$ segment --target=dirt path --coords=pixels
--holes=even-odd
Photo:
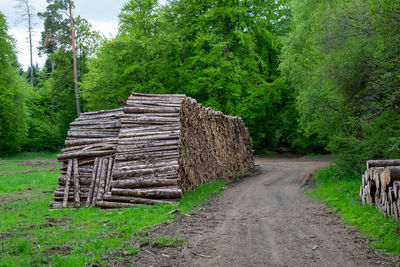
[[[261,165],[261,174],[243,179],[228,186],[223,196],[206,205],[203,209],[189,216],[183,216],[172,224],[159,226],[151,231],[153,236],[161,234],[184,238],[187,242],[181,247],[143,247],[137,258],[139,265],[146,266],[306,266],[395,266],[394,259],[377,255],[372,249],[365,247],[365,240],[353,230],[344,226],[336,215],[326,209],[324,205],[315,202],[302,194],[299,189],[307,176],[317,170],[328,166],[329,162],[327,158],[304,158],[258,158],[255,163]]]

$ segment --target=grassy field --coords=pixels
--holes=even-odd
[[[360,230],[362,234],[370,239],[370,245],[377,249],[382,249],[394,255],[400,255],[400,243],[399,228],[395,220],[385,218],[375,207],[367,205],[364,208],[359,201],[359,191],[361,184],[361,177],[346,177],[334,178],[339,176],[335,167],[330,167],[316,173],[315,177],[316,183],[314,188],[306,193],[316,199],[326,203],[341,216],[345,223],[354,226]]]
[[[174,209],[180,209],[182,213],[187,213],[208,200],[212,194],[223,192],[222,187],[227,181],[221,180],[201,186],[195,190],[184,195],[177,205],[166,204],[150,206],[142,206],[126,209],[102,210],[95,208],[89,208],[54,210],[49,208],[49,203],[52,199],[52,193],[47,192],[55,189],[57,184],[59,163],[55,161],[55,153],[33,153],[1,158],[0,163],[0,266],[39,266],[43,265],[62,266],[84,266],[88,264],[95,264],[106,265],[108,257],[117,258],[135,254],[138,250],[136,236],[145,229],[164,222],[171,222],[175,215],[167,214]],[[161,244],[172,242],[179,243],[185,240],[171,240],[165,236],[161,236],[155,240]]]

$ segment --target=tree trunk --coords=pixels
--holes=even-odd
[[[72,14],[71,4],[71,0],[69,0],[69,8],[70,22],[71,38],[72,42],[73,62],[74,75],[75,93],[76,109],[77,113],[77,117],[79,117],[81,113],[80,106],[79,93],[78,84],[77,65],[76,55],[75,44],[74,25]]]

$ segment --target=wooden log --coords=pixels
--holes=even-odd
[[[398,199],[400,195],[399,193],[400,187],[400,181],[394,181],[393,184],[394,193],[395,199]]]
[[[137,170],[124,171],[114,170],[113,175],[113,179],[120,179],[123,177],[135,177],[144,175],[148,174],[163,173],[167,173],[171,174],[176,172],[178,168],[177,164],[174,166],[163,167],[157,168],[152,168]]]
[[[124,127],[120,129],[118,129],[120,133],[124,134],[127,133],[134,133],[139,132],[137,133],[148,132],[155,132],[174,131],[178,131],[180,130],[180,126],[179,123],[173,123],[175,124],[159,125],[145,125],[147,126],[128,128],[130,127]]]
[[[97,171],[99,162],[99,158],[97,157],[96,156],[94,163],[92,175],[91,181],[89,189],[88,197],[86,203],[86,207],[87,207],[91,206],[92,198],[93,198],[93,194],[96,178]]]
[[[103,118],[101,119],[93,119],[79,120],[75,120],[75,121],[70,123],[70,127],[87,126],[95,126],[103,124],[111,124],[115,123],[117,124],[121,122],[115,118]]]
[[[68,147],[81,145],[85,145],[99,143],[107,143],[111,142],[118,143],[118,137],[115,137],[111,138],[88,138],[73,140],[66,140],[65,142],[65,146]]]
[[[159,156],[155,155],[148,157],[144,154],[136,155],[132,154],[122,155],[116,155],[116,161],[119,167],[120,166],[131,166],[135,164],[141,165],[145,164],[149,164],[153,162],[162,161],[162,162],[173,161],[178,161],[179,159],[179,154],[177,153],[170,153],[172,154],[163,155],[159,155]]]
[[[167,150],[174,149],[178,149],[180,144],[179,140],[165,140],[161,141],[147,142],[134,143],[121,141],[118,143],[118,147],[116,148],[117,152],[120,150],[126,149],[135,150],[140,150],[134,152],[138,152],[144,149],[154,149],[152,148],[159,149],[163,149]]]
[[[75,152],[71,153],[63,154],[57,156],[58,160],[62,160],[75,158],[88,157],[96,157],[108,155],[113,155],[115,152],[115,150],[108,150],[104,151],[95,151],[79,152]]]
[[[159,107],[155,108],[147,107],[139,107],[129,106],[125,106],[124,109],[124,113],[174,113],[178,114],[180,110],[180,107]]]
[[[129,196],[113,195],[108,193],[103,196],[103,199],[107,201],[116,202],[134,203],[143,204],[160,204],[164,203],[177,204],[177,202],[173,200],[169,199],[155,199],[141,198]]]
[[[78,161],[77,159],[73,159],[73,163],[74,181],[74,203],[75,207],[79,207],[81,206],[80,199],[80,185],[79,178],[78,165]]]
[[[90,112],[81,113],[79,117],[80,118],[96,115],[103,114],[117,114],[122,112],[122,108],[117,108],[119,109],[106,110],[102,110]]]
[[[400,180],[400,166],[394,166],[392,167],[386,167],[384,173],[384,182],[386,186],[391,185],[392,185],[394,181],[396,181]]]
[[[99,181],[99,185],[97,197],[97,201],[101,201],[103,197],[105,190],[105,186],[107,175],[107,170],[108,166],[109,158],[104,158],[102,168],[100,177]]]
[[[118,112],[120,113],[110,114],[99,115],[87,117],[80,117],[75,120],[78,121],[94,120],[98,119],[100,120],[105,119],[116,119],[121,117],[125,115],[124,114],[123,112]]]
[[[105,192],[109,192],[111,187],[112,175],[112,173],[114,161],[112,157],[110,157],[109,160],[108,165],[109,163],[107,170],[107,175],[106,179]]]
[[[143,137],[141,138],[147,137],[166,136],[176,136],[179,134],[179,130],[173,130],[175,131],[170,130],[167,130],[163,131],[156,131],[150,132],[152,131],[144,132],[127,132],[121,133],[119,134],[119,138],[128,138]]]
[[[182,196],[182,190],[176,187],[166,188],[168,187],[160,188],[148,188],[134,189],[116,188],[112,188],[111,191],[112,195],[117,195],[132,196],[136,197],[155,198],[178,198]]]
[[[112,182],[112,187],[119,188],[137,188],[154,187],[173,186],[177,186],[177,180],[175,179],[146,179],[138,178],[140,179],[130,180],[116,180]]]
[[[101,174],[104,158],[100,158],[96,174],[96,178],[94,186],[92,202],[92,206],[96,206],[96,205],[98,190],[100,182]]]
[[[76,138],[106,138],[111,137],[118,136],[118,132],[108,133],[96,133],[78,132],[68,132],[68,137],[71,138],[71,137]]]
[[[143,107],[141,106],[162,107],[176,107],[180,108],[181,107],[181,103],[170,103],[150,101],[140,100],[128,100],[127,102],[128,106],[133,106],[138,107],[136,106]]]
[[[165,156],[169,155],[174,154],[174,155],[179,153],[179,149],[178,146],[166,146],[164,147],[153,147],[137,149],[131,149],[123,147],[119,147],[116,153],[117,154],[121,156],[128,155],[139,154],[160,153],[156,155],[159,156]]]
[[[66,181],[65,190],[63,201],[62,207],[67,207],[68,199],[69,189],[71,177],[72,169],[72,160],[69,160],[68,162],[67,173],[67,177]]]
[[[153,169],[157,169],[162,167],[177,166],[178,166],[178,161],[176,160],[169,160],[167,161],[149,162],[149,163],[142,165],[131,163],[133,165],[125,166],[120,166],[122,165],[118,164],[118,171],[125,172],[139,170],[152,168]]]
[[[120,139],[122,142],[128,142],[132,143],[137,142],[151,142],[165,140],[178,140],[179,138],[179,134],[171,134],[167,133],[169,134],[161,134],[145,136],[129,137],[127,137],[121,136]]]
[[[371,160],[367,161],[367,169],[371,168],[372,167],[379,167],[396,166],[400,166],[400,159],[397,159],[393,160]]]
[[[130,147],[133,149],[145,148],[158,147],[169,147],[173,146],[174,147],[178,147],[180,143],[179,139],[174,139],[176,140],[165,140],[146,142],[133,142],[121,140],[120,141],[118,144],[117,150],[118,152],[119,146],[126,147]]]

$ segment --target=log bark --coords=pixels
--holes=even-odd
[[[98,191],[100,183],[101,174],[104,158],[100,158],[96,174],[96,178],[94,186],[92,202],[92,206],[96,206],[97,198]]]
[[[63,202],[62,206],[65,207],[67,207],[68,199],[69,189],[71,177],[72,171],[72,160],[69,160],[68,162],[67,173],[67,177],[66,181],[64,197],[63,198]]]
[[[99,162],[99,158],[96,157],[94,163],[92,175],[92,177],[89,189],[88,197],[86,203],[86,207],[87,207],[91,206],[92,198],[93,198],[93,194],[96,178],[97,171]]]
[[[159,198],[177,198],[181,197],[182,193],[182,190],[176,187],[173,187],[169,188],[154,188],[136,189],[114,188],[111,189],[112,196],[113,195],[117,195],[132,196],[137,197],[154,198],[158,199]]]
[[[65,146],[68,147],[82,145],[86,145],[98,143],[103,143],[114,142],[116,145],[118,142],[118,137],[114,137],[116,138],[91,138],[72,140],[66,140],[65,142]]]
[[[74,179],[74,203],[75,207],[79,207],[81,206],[80,199],[80,185],[79,178],[78,165],[78,161],[77,159],[73,159],[73,163]]]
[[[97,201],[101,201],[105,191],[105,186],[107,175],[107,170],[108,166],[109,158],[104,158],[102,166],[102,168],[99,181],[99,187],[97,197]]]
[[[384,181],[386,185],[390,185],[393,184],[394,181],[396,181],[400,180],[400,166],[394,166],[392,167],[386,167],[384,173]]]
[[[371,168],[372,167],[379,167],[396,166],[400,166],[400,159],[395,159],[397,160],[371,160],[367,161],[367,169]]]
[[[179,166],[175,165],[173,166],[164,167],[156,168],[152,168],[136,170],[124,171],[115,170],[113,174],[113,178],[118,179],[120,179],[124,177],[134,177],[151,174],[160,173],[160,174],[165,173],[175,173]]]
[[[178,114],[180,110],[180,108],[178,107],[161,107],[157,108],[145,107],[139,107],[128,106],[124,107],[124,113],[174,113]]]
[[[110,157],[109,160],[107,173],[105,189],[105,192],[109,192],[111,187],[112,177],[112,173],[114,161],[112,157]]]
[[[107,201],[118,202],[132,203],[145,204],[162,204],[164,203],[177,204],[177,202],[170,199],[164,199],[166,200],[160,199],[157,200],[155,199],[142,198],[136,197],[126,196],[107,194],[106,193],[103,197],[103,199]]]
[[[177,184],[177,180],[175,179],[146,179],[138,178],[140,179],[130,180],[116,180],[112,182],[112,187],[115,188],[136,188],[155,187],[172,186],[176,186]]]
[[[107,150],[105,151],[93,151],[81,152],[77,152],[62,154],[57,156],[58,160],[62,160],[75,158],[88,157],[96,157],[108,155],[113,155],[115,152],[115,150]]]

